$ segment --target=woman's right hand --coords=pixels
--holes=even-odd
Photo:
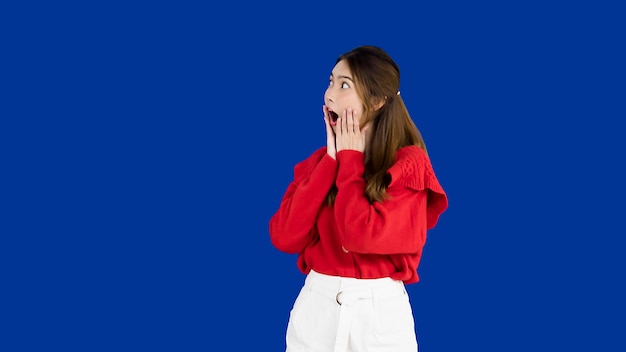
[[[327,139],[327,154],[334,159],[336,159],[336,149],[335,134],[330,124],[330,120],[328,108],[324,104],[323,108],[323,112],[326,129]]]

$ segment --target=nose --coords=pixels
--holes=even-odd
[[[328,102],[334,102],[334,95],[330,86],[326,91],[325,94],[325,100]]]

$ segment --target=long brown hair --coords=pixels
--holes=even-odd
[[[361,127],[371,121],[370,132],[370,138],[366,144],[365,155],[365,173],[366,187],[365,194],[370,202],[381,201],[387,198],[386,190],[389,184],[387,173],[388,169],[394,164],[396,153],[400,148],[412,145],[416,145],[426,151],[426,147],[420,132],[411,118],[407,109],[399,93],[400,77],[399,67],[385,51],[375,46],[360,46],[338,57],[336,63],[345,59],[355,81],[355,88],[364,105],[364,110]],[[334,186],[329,193],[327,199],[329,204],[333,204],[338,190]],[[382,107],[376,109],[381,103]]]

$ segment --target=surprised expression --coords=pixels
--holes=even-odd
[[[349,108],[352,110],[353,116],[361,119],[363,111],[363,105],[359,96],[355,88],[355,83],[351,72],[346,62],[342,59],[334,67],[330,76],[329,85],[324,94],[324,102],[329,111],[330,123],[334,131],[336,132],[337,119],[340,117],[345,117]]]

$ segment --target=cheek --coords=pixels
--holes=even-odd
[[[349,106],[353,108],[358,115],[359,117],[363,116],[364,108],[362,102],[358,99],[353,99],[349,102]]]
[[[364,109],[360,107],[356,109],[356,114],[358,117],[361,125],[363,125],[365,118],[364,113]]]

